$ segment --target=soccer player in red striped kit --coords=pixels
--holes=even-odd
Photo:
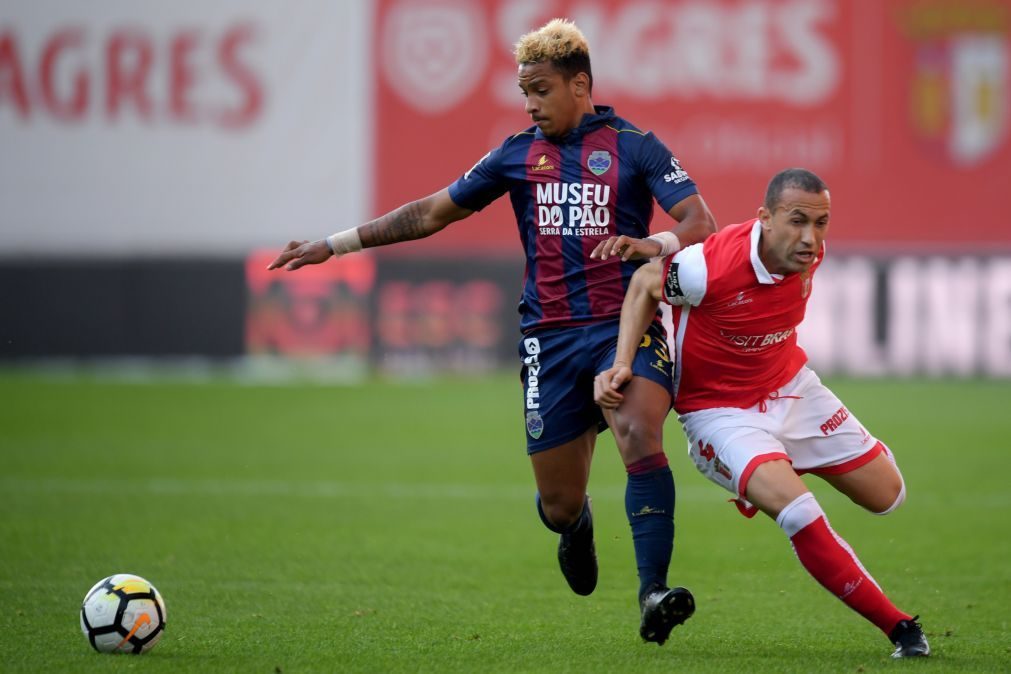
[[[638,404],[603,412],[593,401],[593,378],[613,362],[622,300],[633,274],[646,258],[674,252],[715,232],[715,220],[676,157],[651,133],[641,131],[606,107],[592,105],[590,96],[593,82],[588,44],[574,23],[557,19],[521,38],[517,45],[518,83],[534,126],[512,136],[444,190],[404,206],[373,221],[314,242],[292,241],[269,267],[294,269],[366,248],[426,237],[474,213],[509,192],[527,264],[520,310],[522,335],[519,346],[527,447],[537,486],[536,510],[546,527],[559,534],[558,561],[571,590],[584,596],[594,592],[598,575],[590,502],[586,492],[597,433],[610,425],[628,474],[625,505],[632,532],[639,578],[640,634],[644,640],[663,644],[672,629],[694,613],[694,599],[688,589],[666,585],[674,538],[674,482],[662,445],[662,423],[670,408],[671,361],[656,311],[648,329],[650,339],[633,351],[630,381],[623,394]],[[678,223],[673,230],[649,237],[654,199]],[[614,235],[623,237],[619,254],[603,261],[592,254]]]
[[[613,366],[595,379],[595,397],[601,406],[614,410],[633,404],[621,391],[632,376],[628,366],[661,300],[672,305],[675,330],[674,406],[689,442],[689,451],[699,471],[732,493],[741,512],[750,518],[760,509],[785,531],[802,565],[823,586],[883,631],[895,645],[893,657],[928,656],[929,646],[916,617],[897,609],[862,565],[849,545],[832,530],[822,509],[798,474],[812,472],[871,512],[884,516],[901,505],[907,491],[890,449],[873,437],[806,365],[806,355],[797,343],[796,329],[804,317],[814,275],[825,254],[824,240],[829,228],[830,199],[827,187],[815,174],[803,169],[786,169],[772,178],[757,218],[725,228],[702,242],[637,269],[623,305],[617,351]],[[603,259],[624,244],[617,236],[597,251]]]

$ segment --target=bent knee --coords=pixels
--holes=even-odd
[[[543,516],[551,526],[561,529],[568,527],[577,521],[582,513],[585,502],[585,494],[581,493],[577,494],[559,491],[540,495],[540,506]]]
[[[900,507],[905,500],[906,496],[906,488],[901,476],[898,479],[898,488],[890,493],[883,495],[883,498],[872,506],[868,508],[873,514],[881,516],[887,515],[893,512]]]
[[[904,502],[906,495],[906,488],[902,475],[894,469],[886,479],[879,481],[872,490],[867,490],[857,502],[875,515],[887,515],[894,511]]]
[[[904,500],[906,492],[903,478],[896,465],[888,457],[879,456],[866,465],[842,475],[825,478],[834,486],[845,494],[856,504],[877,515],[886,515],[898,508]]]
[[[620,453],[627,461],[637,459],[662,451],[662,422],[653,424],[644,419],[632,418],[622,415],[616,415],[611,426],[611,430]]]

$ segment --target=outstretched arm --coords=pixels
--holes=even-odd
[[[624,235],[611,237],[597,245],[591,254],[591,258],[606,260],[610,256],[620,255],[623,261],[672,255],[682,248],[702,241],[716,230],[716,221],[700,194],[695,194],[683,199],[669,209],[668,213],[677,223],[671,232],[664,232],[642,239],[638,239]]]
[[[406,204],[374,220],[359,226],[317,241],[291,241],[277,258],[268,266],[268,271],[285,266],[290,272],[308,264],[319,264],[330,258],[367,248],[385,245],[427,237],[441,230],[451,223],[469,216],[473,211],[460,207],[450,198],[448,188],[429,196]]]
[[[466,218],[474,212],[453,203],[447,188],[425,198],[406,204],[391,212],[357,228],[363,248],[380,246],[427,237],[441,230],[451,223]]]
[[[619,407],[623,399],[620,389],[632,379],[631,365],[640,342],[655,315],[661,298],[663,274],[663,260],[657,259],[640,267],[633,275],[625,296],[621,312],[615,360],[612,367],[598,374],[594,383],[595,402],[602,407],[612,409]]]

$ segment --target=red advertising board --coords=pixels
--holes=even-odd
[[[640,128],[654,131],[679,157],[723,225],[752,217],[771,174],[787,166],[803,166],[818,172],[832,188],[834,206],[832,239],[848,246],[894,250],[1011,248],[1011,225],[997,207],[996,196],[1011,188],[1011,4],[1006,0],[740,0],[623,2],[604,0],[379,0],[374,18],[374,213],[379,214],[448,185],[506,136],[527,127],[511,49],[518,36],[559,15],[573,19],[589,39],[594,71],[594,103],[610,105]],[[484,212],[429,239],[397,247],[400,253],[469,252],[518,254],[518,237],[506,198]],[[668,227],[663,217],[654,219],[653,230]]]

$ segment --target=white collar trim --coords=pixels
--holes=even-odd
[[[753,268],[759,283],[764,284],[775,284],[777,281],[777,276],[781,280],[783,276],[770,274],[760,258],[759,253],[759,248],[761,233],[761,219],[756,219],[752,227],[750,257]]]

